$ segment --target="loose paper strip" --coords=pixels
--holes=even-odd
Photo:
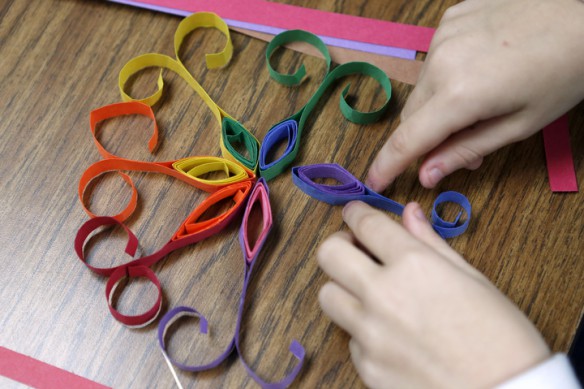
[[[416,84],[423,62],[418,60],[409,60],[387,56],[383,56],[375,54],[346,49],[341,47],[328,46],[329,53],[333,62],[340,64],[357,61],[367,62],[380,68],[392,79],[412,85]],[[304,44],[301,42],[291,42],[283,46],[295,51],[314,56],[321,56],[320,51],[310,45]],[[273,39],[273,35],[240,28],[233,28],[232,26],[231,30],[268,42]]]
[[[549,181],[550,187],[553,192],[578,192],[578,187],[570,143],[569,126],[569,122],[567,114],[565,114],[547,126],[543,130],[543,135]]]
[[[0,375],[34,388],[53,389],[71,388],[88,389],[107,389],[108,387],[62,369],[25,355],[0,346]]]
[[[387,56],[406,59],[415,59],[416,55],[416,51],[406,49],[360,42],[355,41],[323,36],[319,36],[326,44],[336,47],[348,49],[354,51],[365,52],[382,56]],[[285,31],[285,29],[224,18],[225,21],[231,29],[238,29],[273,36]],[[109,0],[118,3],[142,8],[178,16],[188,16],[192,12],[166,7],[146,4],[139,1],[123,0]]]
[[[261,0],[143,0],[130,2],[113,0],[120,3],[138,3],[158,7],[177,9],[191,13],[205,11],[215,12],[225,18],[254,24],[279,28],[284,30],[303,29],[322,36],[419,51],[427,52],[435,30],[431,28],[348,15]]]
[[[260,179],[256,184],[248,200],[245,210],[241,227],[239,233],[239,239],[244,258],[244,282],[239,304],[236,328],[235,334],[224,351],[212,361],[202,365],[187,365],[177,361],[170,356],[166,348],[166,340],[168,329],[182,316],[198,317],[200,321],[200,333],[207,334],[208,330],[208,324],[206,318],[195,309],[183,306],[176,307],[163,316],[159,324],[158,333],[158,341],[166,360],[183,370],[195,372],[207,370],[217,366],[226,359],[235,347],[245,368],[250,376],[263,388],[276,389],[283,389],[291,384],[301,369],[303,364],[305,353],[304,349],[297,341],[293,340],[289,348],[293,355],[299,361],[292,371],[285,378],[278,382],[272,383],[265,382],[246,363],[241,352],[240,341],[241,324],[246,293],[251,277],[253,267],[272,227],[272,213],[269,201],[269,192],[265,179]],[[259,203],[262,214],[262,230],[255,242],[250,242],[248,237],[249,217],[255,203]]]
[[[351,201],[362,201],[370,205],[396,214],[401,216],[405,207],[401,204],[383,196],[370,189],[346,170],[337,164],[317,164],[297,167],[292,168],[292,176],[294,184],[305,193],[314,198],[332,205],[344,205]],[[434,202],[431,219],[432,226],[437,233],[444,238],[451,238],[462,234],[468,227],[471,215],[471,206],[467,198],[458,192],[442,192]],[[460,205],[466,213],[466,219],[463,223],[459,223],[461,212],[452,223],[441,218],[436,211],[439,204],[450,202]],[[331,178],[339,182],[339,185],[330,185],[315,183],[316,178]]]

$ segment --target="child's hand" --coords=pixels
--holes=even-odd
[[[508,144],[528,137],[584,99],[584,3],[579,0],[467,0],[447,10],[434,37],[417,84],[402,112],[402,122],[379,152],[370,169],[367,184],[375,190],[381,191],[419,157],[427,155],[419,171],[420,182],[426,187],[433,187],[445,176],[461,168],[477,169],[484,156]]]
[[[546,359],[550,352],[541,336],[527,318],[483,276],[454,251],[434,231],[417,204],[408,204],[403,215],[404,228],[381,212],[359,202],[352,202],[345,207],[343,217],[354,235],[342,232],[329,237],[318,250],[319,265],[333,279],[320,290],[319,298],[323,311],[336,323],[351,335],[350,350],[352,359],[364,383],[371,387],[469,388],[488,387],[501,382]]]

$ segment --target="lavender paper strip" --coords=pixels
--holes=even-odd
[[[414,60],[416,56],[416,51],[394,47],[373,44],[342,39],[324,36],[318,36],[327,44],[333,46],[377,54],[385,56],[389,56],[406,59]],[[108,1],[131,6],[147,9],[155,11],[180,16],[187,16],[191,14],[190,12],[172,8],[143,3],[139,1],[125,0],[108,0]],[[229,26],[275,35],[281,33],[284,29],[229,19],[224,19]]]

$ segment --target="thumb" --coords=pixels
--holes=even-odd
[[[416,238],[424,243],[428,246],[444,256],[450,258],[457,253],[447,244],[445,240],[438,235],[434,230],[425,215],[421,207],[418,203],[413,202],[408,204],[407,204],[402,216],[404,227]]]
[[[408,232],[428,246],[428,247],[455,266],[466,273],[480,280],[484,280],[484,276],[474,268],[462,257],[442,238],[435,232],[430,223],[426,218],[422,209],[419,204],[414,202],[407,204],[402,216],[404,226]]]

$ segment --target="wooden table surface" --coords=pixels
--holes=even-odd
[[[63,0],[3,0],[0,5],[0,222],[0,344],[109,386],[125,388],[171,387],[175,384],[156,341],[157,324],[136,330],[122,326],[110,316],[104,296],[105,278],[95,275],[79,262],[73,250],[73,240],[79,226],[88,219],[77,199],[77,182],[84,169],[99,158],[89,130],[89,111],[103,105],[120,101],[117,85],[118,70],[131,58],[150,51],[173,55],[173,35],[180,18],[101,1]],[[420,187],[414,165],[383,194],[399,202],[418,201],[428,213],[435,197],[445,189],[464,192],[474,206],[471,226],[465,234],[450,243],[522,308],[556,351],[568,350],[584,307],[583,194],[552,194],[548,184],[541,134],[496,152],[475,172],[458,171],[432,191]],[[289,173],[269,182],[276,226],[265,246],[251,284],[243,323],[243,356],[264,380],[279,380],[294,364],[287,347],[294,338],[306,348],[307,362],[293,387],[358,387],[362,386],[350,361],[346,336],[320,310],[316,295],[326,279],[315,263],[315,248],[328,235],[342,228],[341,208],[317,202],[293,187]],[[173,355],[192,364],[203,363],[221,352],[233,335],[244,265],[237,238],[238,222],[221,234],[172,254],[153,268],[163,284],[163,312],[180,304],[195,307],[209,318],[210,336],[198,335],[196,320],[185,320],[173,333],[169,347]],[[225,42],[221,33],[212,30],[197,30],[188,38],[182,55],[190,71],[217,102],[261,139],[271,125],[297,111],[315,90],[324,73],[324,61],[285,50],[274,59],[279,71],[293,71],[304,60],[311,78],[296,89],[282,86],[270,79],[264,62],[265,43],[233,32],[234,56],[230,66],[217,70],[205,69],[203,54],[219,50]],[[162,161],[193,155],[219,155],[218,127],[209,110],[178,76],[165,71],[168,88],[162,102],[154,107],[163,140],[155,155],[149,155],[146,145],[151,133],[151,121],[135,117],[111,120],[100,127],[99,137],[110,151],[131,158]],[[342,117],[337,102],[343,84],[339,82],[309,122],[297,165],[335,161],[363,179],[372,158],[398,123],[400,110],[413,87],[396,81],[390,109],[381,122],[367,126],[351,124]],[[143,253],[151,253],[167,241],[183,218],[207,195],[173,178],[154,174],[131,174],[140,194],[138,212],[127,224],[138,236]],[[434,27],[438,25],[442,12],[457,1],[337,1],[297,0],[282,2],[344,13]],[[256,387],[235,354],[217,368],[203,373],[178,373],[184,387]],[[95,213],[113,214],[124,206],[130,192],[113,173],[94,184],[89,200]],[[117,229],[91,247],[90,263],[105,266],[123,262],[124,235]],[[118,297],[117,307],[125,313],[138,313],[154,302],[155,290],[148,282],[134,281]],[[571,115],[572,145],[579,182],[584,183],[584,116],[582,104]],[[356,78],[352,83],[356,107],[367,111],[381,103],[382,95],[371,80]],[[130,88],[134,96],[144,96],[153,91],[156,72],[144,72]]]

